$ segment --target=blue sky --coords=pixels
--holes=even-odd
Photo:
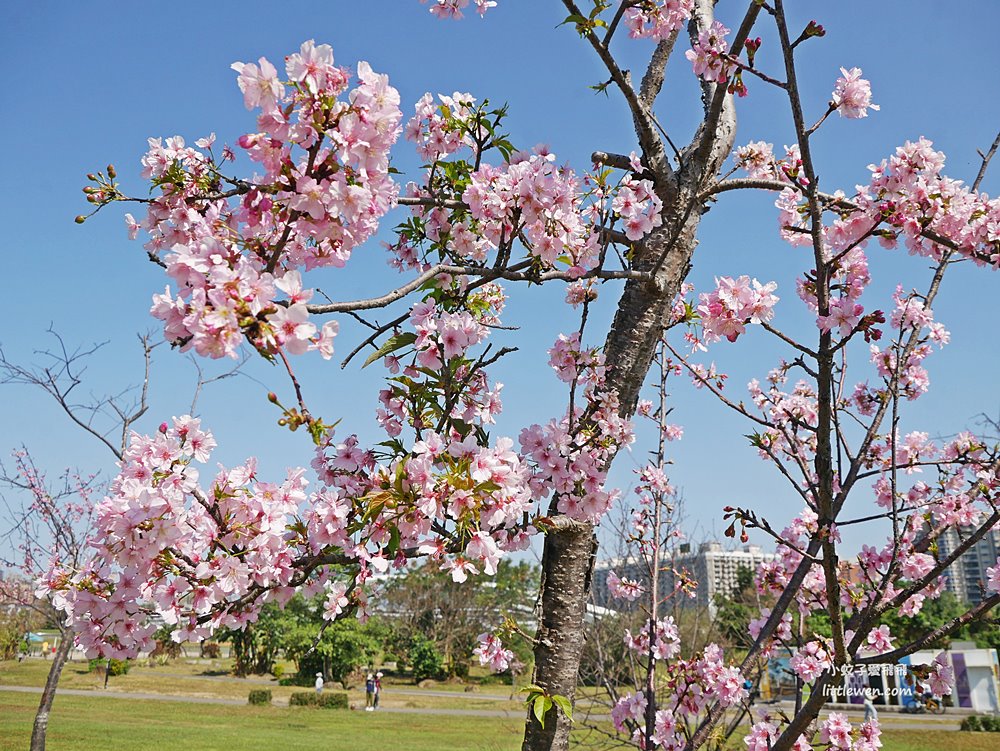
[[[590,50],[569,27],[555,28],[566,14],[556,0],[505,0],[483,20],[472,14],[462,22],[436,22],[416,0],[391,0],[260,3],[121,4],[108,2],[11,5],[0,33],[0,60],[14,76],[0,125],[6,147],[6,199],[1,206],[6,267],[0,285],[12,321],[0,331],[0,343],[11,360],[32,361],[50,323],[71,343],[109,342],[92,364],[80,392],[109,393],[136,382],[142,374],[135,333],[160,330],[148,314],[150,296],[167,283],[163,275],[125,235],[121,209],[112,206],[81,227],[72,218],[87,209],[81,191],[86,173],[114,161],[125,188],[140,194],[139,161],[149,136],[183,135],[190,142],[212,131],[228,143],[253,127],[229,64],[265,56],[277,63],[307,38],[331,44],[341,65],[367,60],[400,90],[406,118],[423,92],[466,91],[512,107],[508,125],[516,145],[548,144],[559,157],[584,170],[594,149],[627,153],[636,146],[627,111],[617,94],[596,95],[586,87],[608,78]],[[1000,125],[1000,99],[994,75],[1000,64],[995,38],[1000,6],[990,0],[965,3],[962,14],[941,2],[875,3],[856,0],[838,3],[788,2],[798,24],[817,12],[829,35],[803,46],[799,67],[811,114],[821,113],[841,66],[861,66],[882,109],[861,122],[831,118],[814,141],[822,188],[848,190],[867,179],[866,165],[888,155],[905,140],[925,135],[949,156],[947,173],[971,181],[979,164],[975,149],[988,147]],[[677,383],[674,420],[686,426],[685,440],[675,445],[673,477],[687,498],[687,514],[696,538],[721,530],[721,506],[736,503],[760,508],[779,525],[799,509],[793,494],[741,436],[750,430],[707,395]],[[929,361],[932,393],[908,408],[902,427],[946,435],[971,425],[979,412],[998,413],[997,275],[987,271],[957,267],[947,281],[934,312],[953,332],[953,343]],[[704,217],[691,280],[703,290],[718,273],[779,281],[779,320],[794,334],[810,330],[792,283],[803,256],[777,239],[773,197],[730,193]],[[557,334],[576,325],[558,284],[552,290],[513,288],[505,323],[521,327],[510,339],[521,348],[493,373],[504,384],[505,408],[497,433],[515,435],[523,425],[552,417],[565,404],[565,392],[545,364],[545,352]],[[264,396],[269,389],[289,393],[278,370],[254,361],[246,377],[207,387],[198,410],[221,444],[214,458],[230,465],[253,453],[260,457],[264,477],[310,461],[309,438],[281,430]],[[23,387],[0,388],[0,452],[24,443],[52,472],[67,466],[113,471],[110,454],[69,424],[43,395]],[[352,365],[345,371],[314,356],[298,365],[313,411],[373,440],[378,373]],[[195,369],[181,356],[162,347],[156,352],[147,429],[189,408]],[[739,102],[739,143],[763,139],[779,147],[793,141],[785,102],[758,81],[749,80],[750,96]],[[377,293],[399,282],[377,242],[358,251],[346,270],[323,278],[322,289],[337,300]],[[676,56],[657,113],[675,140],[685,142],[698,120],[698,92],[688,62]],[[763,377],[782,353],[760,331],[714,353],[739,398],[750,377]],[[884,307],[895,284],[924,286],[927,262],[872,248],[873,287]],[[594,343],[601,343],[620,288],[606,285],[589,327]],[[616,46],[624,66],[640,72],[652,45],[621,37]],[[645,446],[616,462],[612,480],[625,488]],[[408,143],[398,143],[393,163],[413,177],[418,163]],[[359,339],[360,329],[343,319],[337,350],[345,354]],[[746,3],[721,0],[720,20],[735,27]],[[760,65],[776,64],[766,33]],[[1000,178],[994,171],[984,188],[996,194]]]

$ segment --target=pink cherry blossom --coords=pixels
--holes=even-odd
[[[841,68],[842,76],[837,79],[835,88],[831,98],[831,102],[841,116],[854,119],[867,117],[868,109],[879,110],[879,106],[871,103],[871,89],[870,82],[861,78],[861,69],[856,67],[849,69]]]

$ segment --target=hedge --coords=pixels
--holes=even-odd
[[[348,699],[347,693],[325,693],[318,695],[314,692],[297,692],[290,695],[289,706],[316,706],[328,709],[345,709],[349,708]]]
[[[1000,732],[1000,717],[971,715],[963,719],[961,723],[960,729],[964,731],[973,731]]]
[[[256,689],[250,691],[248,699],[250,705],[269,705],[272,701],[272,693],[270,689]]]

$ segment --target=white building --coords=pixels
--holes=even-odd
[[[686,569],[690,576],[698,582],[695,601],[698,605],[707,606],[714,617],[716,596],[729,597],[737,588],[739,571],[743,568],[755,573],[760,564],[774,559],[774,554],[764,552],[758,545],[746,545],[736,550],[725,550],[720,542],[707,542],[700,545],[697,552],[679,555],[674,560],[674,568],[678,570]]]
[[[668,569],[661,574],[661,592],[666,593],[673,589],[675,579],[672,569],[686,574],[697,582],[696,595],[693,600],[683,596],[678,597],[678,604],[707,607],[714,618],[716,596],[728,597],[737,589],[739,569],[745,568],[754,573],[761,564],[774,558],[774,554],[764,552],[758,545],[746,545],[736,550],[725,550],[720,542],[701,543],[695,553],[684,548],[671,559],[665,559],[661,564]],[[635,561],[600,561],[594,571],[593,584],[594,602],[622,610],[623,602],[611,600],[607,592],[607,575],[612,571],[621,576],[647,581],[649,576],[643,565]]]

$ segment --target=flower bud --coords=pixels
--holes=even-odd
[[[162,422],[164,423],[161,423],[158,429],[160,433],[165,434],[166,434],[167,430],[168,430],[168,426],[166,422]]]
[[[83,224],[86,220],[88,218],[84,215],[79,215],[75,217],[74,221],[78,224]]]
[[[268,401],[274,404],[278,404],[278,399],[277,395],[273,392],[268,392],[267,397]]]
[[[116,178],[117,174],[115,168],[113,164],[108,164],[107,168],[107,172],[108,176],[112,179]]]

